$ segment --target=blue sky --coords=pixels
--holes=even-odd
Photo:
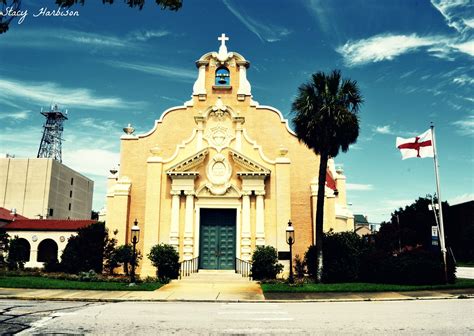
[[[148,131],[164,110],[189,100],[197,73],[194,62],[204,53],[218,50],[217,37],[222,33],[229,35],[228,48],[241,54],[252,63],[248,73],[254,99],[262,104],[274,106],[291,119],[291,104],[299,87],[313,72],[340,69],[344,77],[357,80],[365,100],[360,113],[361,134],[356,144],[335,159],[344,167],[348,185],[348,198],[354,212],[368,215],[370,223],[386,220],[392,211],[413,201],[420,196],[435,193],[433,159],[413,159],[402,161],[395,145],[395,136],[410,137],[427,131],[431,121],[435,123],[439,157],[442,198],[453,204],[474,199],[474,6],[471,0],[383,0],[305,0],[260,0],[185,1],[182,10],[175,12],[162,11],[150,0],[143,10],[131,9],[120,1],[111,6],[88,0],[85,6],[75,6],[79,17],[34,17],[42,6],[55,10],[54,1],[24,1],[22,9],[29,11],[22,23],[13,22],[9,32],[0,36],[0,153],[14,154],[18,157],[32,157],[36,155],[41,137],[43,118],[39,112],[54,102],[69,109],[69,118],[64,127],[63,162],[95,180],[94,209],[99,210],[104,205],[106,176],[109,169],[118,163],[120,129],[130,122],[141,133]]]

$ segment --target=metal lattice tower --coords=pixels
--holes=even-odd
[[[63,126],[64,120],[67,120],[67,109],[64,114],[59,109],[58,105],[52,105],[50,111],[44,112],[43,111],[40,113],[46,117],[46,121],[43,127],[44,129],[42,138],[38,152],[37,158],[52,158],[62,163],[62,140]]]

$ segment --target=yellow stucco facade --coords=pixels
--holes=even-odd
[[[201,214],[203,209],[235,209],[234,257],[249,261],[256,245],[272,245],[280,252],[289,251],[285,236],[288,219],[292,220],[295,231],[294,254],[303,255],[313,240],[316,203],[319,157],[298,140],[288,123],[276,108],[261,105],[252,98],[251,87],[246,74],[250,63],[237,52],[229,52],[222,38],[219,51],[205,54],[196,63],[198,72],[191,100],[164,112],[149,133],[134,135],[133,127],[125,128],[126,134],[121,137],[121,152],[120,171],[109,177],[106,210],[106,223],[111,233],[116,231],[119,245],[130,241],[130,229],[136,218],[141,229],[139,247],[144,257],[139,271],[142,276],[155,275],[155,270],[146,256],[153,245],[164,242],[174,245],[184,260],[199,256],[203,244]],[[345,176],[334,168],[334,163],[330,159],[330,167],[339,192],[337,196],[327,187],[324,230],[333,229],[337,231],[353,230],[353,217],[346,204]]]

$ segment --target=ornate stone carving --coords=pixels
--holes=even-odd
[[[228,115],[229,113],[227,106],[222,102],[222,101],[220,97],[219,96],[214,106],[212,106],[211,111],[208,116],[212,116],[219,121],[222,121],[227,113]]]
[[[225,194],[227,190],[231,185],[229,181],[232,173],[232,168],[225,156],[219,153],[218,153],[209,161],[207,168],[207,175],[208,179],[211,183],[206,184],[206,186],[213,194],[217,195],[221,195]]]
[[[220,125],[210,128],[206,133],[205,139],[208,141],[209,145],[215,148],[219,153],[224,148],[229,146],[230,142],[234,137],[231,130],[227,127]]]

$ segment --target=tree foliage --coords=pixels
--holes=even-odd
[[[385,249],[391,251],[396,251],[407,246],[415,246],[420,245],[427,248],[431,246],[431,227],[436,225],[435,217],[433,211],[428,208],[431,203],[431,196],[427,195],[426,197],[420,197],[413,203],[403,208],[399,208],[392,213],[390,221],[382,223],[382,225],[377,236],[376,242],[379,249]],[[444,218],[444,223],[449,226],[448,222],[449,206],[447,202],[443,202]]]
[[[323,267],[322,281],[327,283],[346,282],[358,281],[360,273],[361,258],[366,249],[366,242],[354,232],[342,232],[338,233],[330,232],[323,237],[324,256],[325,255]]]
[[[116,257],[116,248],[117,240],[114,238],[109,238],[108,240],[107,238],[104,248],[104,252],[103,256],[104,262],[104,267],[107,272],[111,275],[113,275],[114,271],[114,269],[118,267],[120,265],[119,264]]]
[[[275,279],[278,273],[280,273],[283,269],[283,265],[278,262],[278,257],[276,249],[272,246],[257,246],[253,253],[252,258],[252,265],[251,270],[252,278],[256,280],[260,280]]]
[[[326,175],[328,159],[337,155],[341,149],[344,153],[349,149],[349,145],[355,143],[359,134],[359,122],[357,114],[363,100],[356,82],[352,80],[342,78],[339,70],[335,70],[328,74],[321,72],[313,74],[310,81],[301,85],[298,89],[298,94],[292,105],[294,116],[293,121],[298,139],[304,143],[320,157],[316,220],[316,237],[315,242],[317,258],[317,267],[322,267],[323,245],[322,239],[323,235],[324,203]],[[321,272],[316,272],[317,276]]]
[[[363,282],[386,283],[415,285],[420,284],[440,284],[445,282],[443,261],[439,249],[429,249],[421,247],[403,249],[401,252],[393,253],[385,249],[379,249],[369,240],[363,238],[352,232],[334,233],[330,232],[324,236],[324,264],[322,270],[322,280],[326,283],[353,282],[359,281]],[[315,246],[310,246],[304,256],[308,266],[308,273],[314,277],[316,260]],[[455,282],[455,266],[452,258],[448,258],[448,282]],[[394,235],[392,239],[397,239]]]
[[[6,253],[8,252],[9,244],[9,236],[4,229],[0,229],[0,269],[4,268],[6,264],[5,259]]]
[[[98,273],[102,273],[104,257],[104,251],[109,240],[108,233],[103,222],[99,222],[78,230],[78,235],[70,237],[62,255],[61,262],[61,266],[62,270],[68,273],[76,273],[92,270]]]
[[[178,278],[179,274],[179,254],[172,245],[166,244],[158,244],[153,246],[148,256],[152,263],[157,269],[157,274],[160,281],[165,282],[169,281],[169,279],[174,279]]]
[[[28,261],[30,257],[29,252],[30,254],[30,249],[27,242],[23,239],[16,236],[9,241],[9,247],[7,261],[8,269],[13,270],[24,269],[24,264]]]
[[[182,6],[183,0],[155,0],[156,4],[160,6],[162,10],[163,9],[167,9],[173,11],[178,11]],[[56,5],[64,7],[70,7],[76,4],[84,5],[85,0],[56,0]],[[145,4],[146,0],[123,0],[127,5],[132,8],[138,8],[142,10]],[[102,4],[113,4],[115,0],[102,0]]]

